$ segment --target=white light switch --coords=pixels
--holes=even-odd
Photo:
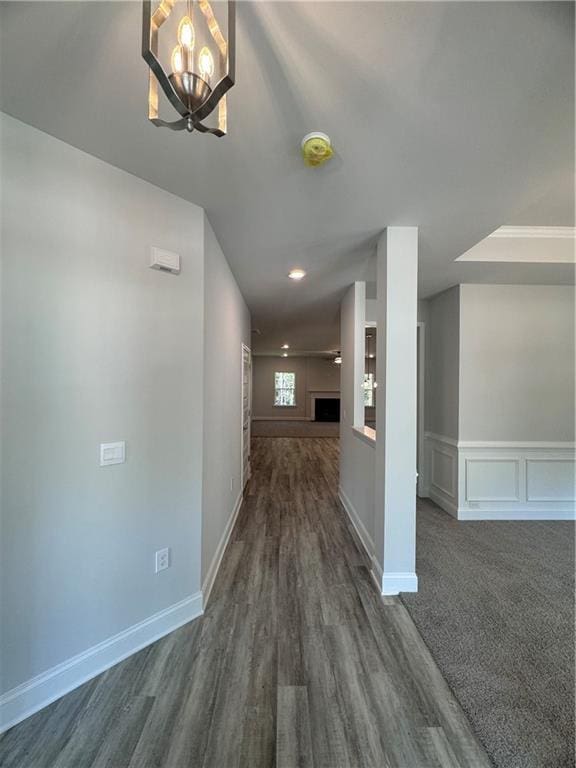
[[[125,441],[109,443],[100,444],[100,466],[104,466],[116,464],[120,464],[125,462]]]

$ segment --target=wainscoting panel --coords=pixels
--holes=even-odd
[[[526,495],[527,501],[538,502],[575,501],[575,467],[573,459],[546,457],[548,458],[528,458],[526,464],[527,469],[526,482]]]
[[[576,467],[573,443],[561,447],[557,444],[480,443],[462,442],[458,445],[459,463],[463,469],[459,481],[458,519],[465,520],[574,519],[576,510],[574,488]]]
[[[428,495],[442,508],[460,520],[532,520],[576,519],[576,464],[574,443],[547,443],[543,442],[521,443],[456,441],[448,437],[426,432],[426,472],[429,484]]]
[[[458,454],[456,441],[450,438],[430,433],[425,433],[425,459],[427,468],[425,475],[427,479],[429,496],[440,506],[452,515],[457,517],[457,510],[458,498],[457,494],[458,466]]]
[[[465,487],[466,491],[465,500],[469,502],[499,502],[520,501],[520,489],[519,485],[520,463],[518,459],[500,458],[466,458],[465,463]]]

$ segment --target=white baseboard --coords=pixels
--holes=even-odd
[[[339,487],[338,492],[339,498],[367,554],[372,559],[375,549],[374,541],[367,530],[350,500],[347,496],[343,489]]]
[[[226,524],[224,531],[216,549],[216,551],[211,562],[205,579],[202,586],[203,604],[206,607],[217,574],[241,507],[244,495],[240,493],[237,498],[232,512]]]
[[[341,487],[339,487],[338,492],[339,498],[346,513],[360,542],[366,553],[371,564],[370,574],[379,591],[381,591],[382,579],[382,570],[380,565],[375,556],[375,547],[374,542],[363,523],[353,505]]]
[[[418,498],[430,498],[430,488],[428,483],[422,483],[422,485],[418,486],[417,495]]]
[[[74,689],[140,650],[203,614],[202,592],[198,592],[113,636],[22,684],[0,696],[0,733],[22,721]]]
[[[382,594],[386,596],[397,595],[401,592],[418,592],[418,579],[416,573],[404,572],[384,572],[382,580]]]
[[[313,417],[305,415],[301,416],[253,416],[251,421],[314,421]]]
[[[458,512],[458,520],[465,521],[485,521],[489,520],[498,521],[561,521],[563,520],[572,521],[576,520],[576,512],[572,511],[538,510],[478,510],[460,509]]]
[[[448,499],[445,495],[438,493],[432,488],[430,488],[428,494],[428,498],[429,498],[445,511],[455,518],[459,518],[457,506],[450,501]]]

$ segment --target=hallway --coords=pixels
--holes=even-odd
[[[241,768],[313,766],[319,768],[484,768],[490,765],[401,602],[395,598],[380,598],[338,500],[338,439],[255,438],[253,442],[253,476],[204,616],[124,661],[0,737],[0,762],[4,768]]]

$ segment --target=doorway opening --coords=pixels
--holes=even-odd
[[[252,390],[252,367],[251,350],[244,343],[242,346],[242,481],[241,486],[243,491],[251,475],[250,458],[251,436],[251,412]]]

